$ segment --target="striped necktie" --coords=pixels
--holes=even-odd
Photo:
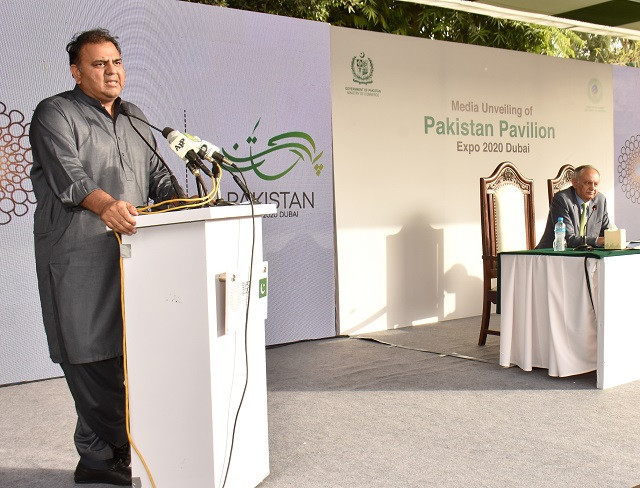
[[[585,202],[582,205],[582,211],[580,221],[580,236],[584,236],[585,234],[587,218],[587,212],[588,204],[589,203]]]

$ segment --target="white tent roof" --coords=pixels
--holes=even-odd
[[[410,2],[470,12],[485,15],[585,32],[602,35],[622,37],[632,39],[640,40],[640,0],[499,0],[495,1],[489,0],[476,1],[466,0],[410,0]]]

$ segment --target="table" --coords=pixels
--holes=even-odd
[[[597,370],[597,387],[603,389],[640,379],[640,316],[635,305],[639,299],[637,283],[640,276],[640,250],[611,251],[597,250],[587,252],[539,250],[500,253],[499,258],[499,296],[501,317],[500,364],[505,367],[514,364],[529,372],[534,367],[547,368],[550,376],[569,376]]]

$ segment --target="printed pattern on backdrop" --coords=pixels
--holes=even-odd
[[[640,69],[616,66],[613,68],[614,84],[614,99],[615,121],[614,125],[615,157],[615,179],[616,227],[626,229],[627,240],[640,240],[640,221],[637,216],[640,211],[640,113],[637,108],[640,104]]]
[[[0,225],[9,224],[12,220],[25,216],[31,207],[35,206],[35,198],[29,176],[32,163],[31,150],[28,135],[30,123],[26,122],[24,114],[18,110],[11,109],[0,99]]]

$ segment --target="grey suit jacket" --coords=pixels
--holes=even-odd
[[[580,208],[575,190],[572,186],[557,193],[552,200],[544,233],[536,248],[553,248],[554,227],[559,217],[563,217],[566,228],[566,238],[567,248],[573,248],[584,243],[596,247],[597,236],[604,236],[604,230],[609,227],[609,221],[605,197],[600,193],[590,202],[585,237],[579,236]]]

